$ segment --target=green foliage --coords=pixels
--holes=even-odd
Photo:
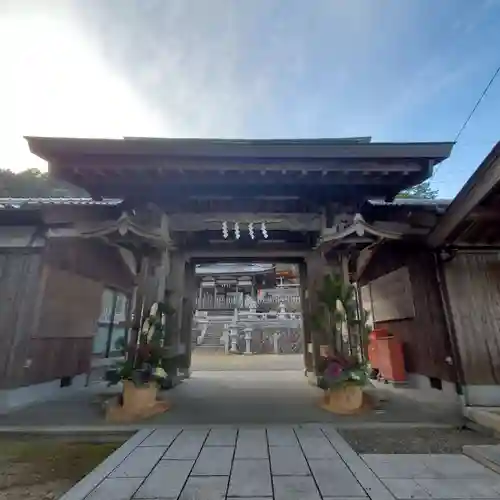
[[[137,385],[147,384],[153,381],[161,382],[168,377],[171,366],[176,360],[169,356],[168,347],[169,333],[168,318],[174,314],[174,310],[166,303],[157,303],[152,306],[149,316],[145,320],[142,326],[137,343],[128,345],[120,338],[115,347],[122,349],[125,360],[117,363],[114,368],[106,373],[105,378],[110,385],[115,384],[122,380],[131,380]]]
[[[47,173],[43,173],[37,169],[30,169],[15,173],[9,170],[0,169],[0,197],[7,197],[22,198],[29,197],[33,198],[54,197],[85,197],[89,195],[83,190],[63,182],[54,180],[49,177]]]
[[[430,181],[426,181],[416,186],[408,189],[407,189],[398,194],[397,198],[413,198],[432,199],[436,199],[439,193],[439,192],[431,187]]]
[[[319,306],[317,313],[311,317],[315,331],[322,331],[327,333],[331,350],[329,355],[321,360],[317,368],[320,375],[319,386],[324,389],[331,389],[341,385],[350,384],[364,386],[368,380],[368,365],[361,359],[367,359],[366,352],[362,358],[358,357],[360,353],[354,356],[344,357],[338,349],[339,342],[343,323],[350,328],[357,328],[362,340],[362,345],[366,347],[368,334],[370,330],[367,324],[368,312],[363,310],[358,312],[356,294],[354,286],[344,282],[340,275],[326,275],[323,280],[321,289],[317,291]]]
[[[322,330],[328,333],[330,345],[335,348],[338,336],[341,332],[341,326],[343,322],[350,326],[354,325],[357,321],[355,293],[354,288],[351,284],[346,284],[339,275],[326,275],[323,279],[322,288],[317,291],[318,299],[320,306],[319,310],[311,317],[313,328],[318,331]]]

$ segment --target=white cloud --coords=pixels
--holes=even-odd
[[[16,170],[32,167],[45,168],[44,163],[30,153],[22,135],[117,137],[124,135],[163,135],[167,131],[164,122],[152,111],[146,108],[142,100],[123,78],[112,72],[89,41],[71,20],[67,11],[58,16],[37,13],[30,15],[25,11],[1,17],[0,22],[0,62],[3,69],[0,79],[0,148],[2,160],[0,167]]]

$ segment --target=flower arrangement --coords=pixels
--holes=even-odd
[[[342,335],[342,330],[345,325],[349,329],[357,329],[362,337],[366,334],[366,321],[367,315],[366,311],[358,311],[354,287],[345,283],[339,275],[332,274],[324,277],[321,288],[317,291],[318,299],[318,309],[312,319],[313,327],[322,335],[329,347],[329,353],[320,359],[320,366],[318,367],[320,387],[326,390],[337,388],[343,385],[351,385],[364,386],[368,381],[368,366],[364,361],[364,357],[361,352],[356,352],[350,344],[345,344]],[[343,355],[346,351],[350,354]]]
[[[323,390],[334,389],[346,385],[364,386],[368,381],[368,368],[367,364],[358,360],[357,357],[345,357],[333,354],[329,354],[328,356],[322,359],[323,365],[320,369],[321,375],[319,381],[319,385]]]
[[[139,334],[138,342],[125,345],[124,340],[120,339],[121,345],[116,346],[122,350],[125,360],[117,363],[114,368],[106,372],[105,378],[111,386],[123,380],[130,380],[137,386],[146,385],[153,382],[161,385],[167,377],[172,358],[168,356],[168,350],[166,346],[167,328],[167,317],[174,313],[166,303],[153,303],[148,316],[145,320]]]

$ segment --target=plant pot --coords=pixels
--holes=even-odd
[[[106,407],[106,419],[115,422],[127,422],[149,417],[167,411],[170,406],[166,401],[157,401],[158,385],[153,383],[137,386],[131,381],[123,380],[123,391],[120,400],[115,401],[115,403]]]
[[[363,407],[363,389],[361,386],[353,384],[343,384],[337,388],[325,390],[320,407],[333,413],[340,414],[352,414],[360,412]]]
[[[144,409],[155,405],[158,391],[158,385],[155,383],[151,383],[139,386],[137,386],[131,381],[125,380],[123,383],[123,401],[122,406],[128,411],[132,413],[139,413]]]

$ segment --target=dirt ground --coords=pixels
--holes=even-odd
[[[461,454],[463,445],[500,444],[500,439],[464,428],[431,428],[399,429],[395,428],[389,429],[339,429],[339,432],[354,449],[357,453],[394,454],[437,454],[442,453]]]
[[[62,441],[37,438],[23,438],[17,439],[0,437],[0,500],[18,500],[22,499],[51,500],[57,499],[119,447],[121,443],[91,443]]]

